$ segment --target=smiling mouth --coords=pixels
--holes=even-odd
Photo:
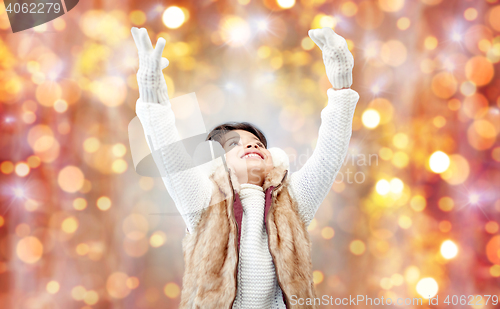
[[[260,155],[256,153],[249,153],[241,157],[241,159],[258,159],[263,160],[263,157]]]

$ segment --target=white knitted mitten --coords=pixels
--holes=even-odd
[[[162,70],[168,66],[169,62],[166,58],[162,57],[162,53],[166,42],[164,38],[159,38],[154,49],[146,29],[133,27],[131,31],[136,45],[138,49],[139,61],[139,69],[137,73],[137,79],[139,88],[139,92],[141,101],[151,103],[159,103],[165,106],[169,101],[166,83],[163,75]]]
[[[331,28],[326,27],[321,29],[313,29],[309,30],[308,35],[323,52],[323,58],[326,70],[327,76],[333,87],[335,89],[349,88],[352,84],[352,69],[354,65],[354,59],[348,48],[346,40],[341,36],[335,33]]]

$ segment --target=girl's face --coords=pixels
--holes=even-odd
[[[273,167],[273,162],[271,154],[264,146],[262,142],[253,134],[244,130],[234,130],[225,134],[222,146],[226,152],[226,161],[234,170],[240,184],[245,183],[256,184],[254,185],[263,186],[266,175]]]

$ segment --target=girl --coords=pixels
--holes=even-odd
[[[145,28],[133,28],[132,33],[139,52],[139,69],[137,75],[140,97],[137,101],[136,112],[142,124],[151,149],[160,149],[157,162],[168,172],[162,178],[187,226],[187,232],[183,242],[185,268],[180,308],[315,308],[320,304],[316,298],[312,276],[311,248],[307,227],[332,186],[347,152],[351,134],[353,114],[360,95],[351,89],[353,58],[344,39],[329,28],[310,30],[308,34],[322,51],[327,75],[333,87],[327,90],[328,104],[321,112],[321,124],[315,150],[304,166],[288,177],[289,166],[286,154],[277,147],[269,149],[264,134],[254,125],[247,123],[227,123],[214,128],[206,139],[219,142],[224,150],[229,173],[219,161],[208,174],[197,167],[188,169],[189,159],[182,150],[175,124],[175,117],[170,104],[162,71],[168,64],[168,60],[161,57],[166,41],[160,37],[154,49]]]

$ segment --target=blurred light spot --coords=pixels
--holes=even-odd
[[[475,20],[477,18],[478,14],[478,13],[476,9],[471,7],[471,8],[466,9],[464,12],[464,18],[469,21]]]
[[[490,273],[492,277],[500,277],[500,265],[492,265],[490,268]]]
[[[126,148],[123,144],[119,143],[118,143],[114,145],[112,151],[115,156],[119,157],[123,157],[126,153]]]
[[[66,27],[66,21],[65,23],[64,19],[55,19],[52,23],[53,26],[55,30],[60,31],[64,30]]]
[[[176,29],[180,27],[185,21],[186,17],[182,9],[176,6],[169,6],[164,12],[162,16],[162,20],[165,25],[166,26],[171,29]]]
[[[431,170],[435,173],[442,173],[447,170],[450,165],[450,160],[449,156],[445,153],[441,151],[436,151],[430,156],[429,161],[429,165]]]
[[[443,221],[440,221],[438,227],[441,232],[446,233],[450,231],[452,227],[452,225],[449,221],[445,220],[441,220]]]
[[[402,149],[408,146],[408,144],[409,140],[407,135],[403,133],[397,133],[393,138],[393,142],[394,146],[400,149]]]
[[[109,210],[112,204],[111,200],[107,196],[103,196],[99,198],[96,203],[97,206],[100,210],[105,211]]]
[[[380,116],[378,112],[376,110],[372,109],[367,109],[363,112],[362,117],[362,122],[364,126],[370,129],[376,128],[380,122]]]
[[[222,18],[220,24],[220,33],[222,40],[231,46],[237,47],[245,44],[249,40],[251,35],[250,30],[248,24],[245,20],[238,16],[232,15],[227,15]]]
[[[404,44],[397,40],[390,40],[382,45],[380,52],[380,56],[383,62],[391,66],[396,67],[402,64],[406,61],[407,57],[407,50]]]
[[[32,168],[36,168],[40,166],[41,162],[40,158],[38,156],[34,155],[33,155],[29,157],[28,156],[27,162],[29,167]]]
[[[149,226],[147,219],[143,216],[139,214],[131,214],[124,219],[122,227],[124,232],[126,236],[132,240],[138,240],[144,238],[148,232]]]
[[[178,297],[180,293],[180,289],[178,285],[175,283],[171,282],[167,284],[166,284],[163,290],[165,295],[169,298],[173,299]]]
[[[36,97],[39,103],[44,106],[48,107],[52,107],[55,102],[60,99],[62,94],[62,90],[60,86],[57,82],[51,81],[45,81],[38,86],[36,90]]]
[[[351,242],[349,248],[352,254],[353,253],[355,255],[362,255],[365,251],[365,244],[360,240],[355,240]]]
[[[456,32],[455,31],[452,35],[452,40],[456,42],[460,42],[462,39],[462,35]]]
[[[458,86],[457,82],[454,76],[449,72],[444,71],[439,73],[438,73],[433,77],[431,85],[431,89],[436,96],[443,99],[447,99],[456,93]]]
[[[277,0],[277,4],[282,8],[287,9],[293,7],[295,4],[295,0]]]
[[[62,113],[66,111],[68,107],[68,105],[66,101],[61,99],[57,100],[56,100],[53,106],[54,110],[59,113]]]
[[[393,151],[390,148],[386,147],[382,147],[379,151],[379,157],[380,155],[381,159],[386,160],[386,161],[391,159],[393,155]]]
[[[84,181],[84,175],[82,171],[78,167],[69,165],[65,167],[59,172],[58,177],[58,183],[61,189],[66,192],[73,193],[81,189],[83,185]]]
[[[309,230],[307,231],[311,231],[315,229],[317,225],[317,220],[314,218],[313,218],[310,223],[307,229]]]
[[[476,85],[479,86],[483,86],[489,84],[492,79],[494,75],[494,68],[492,63],[488,59],[483,56],[475,56],[468,60],[466,64],[465,69],[466,77]]]
[[[130,11],[129,18],[130,20],[133,25],[139,26],[143,25],[146,21],[146,15],[143,11],[139,10],[135,10],[131,12]]]
[[[53,281],[48,282],[46,286],[46,288],[47,292],[51,294],[55,294],[59,291],[60,287],[59,283],[57,281],[51,280]]]
[[[329,239],[333,238],[335,233],[334,234],[334,229],[330,227],[326,227],[322,229],[321,234],[323,238],[328,240]]]
[[[473,82],[469,81],[466,81],[462,83],[460,87],[460,92],[465,96],[470,96],[476,93],[476,86]]]
[[[261,58],[264,59],[270,56],[271,52],[271,49],[267,46],[260,46],[257,51],[257,55]]]
[[[106,76],[99,80],[93,81],[91,85],[91,90],[100,100],[105,106],[111,107],[115,107],[123,104],[127,95],[127,89],[125,80],[121,77],[117,76]]]
[[[402,180],[398,178],[394,177],[390,182],[390,191],[394,193],[400,193],[402,192],[404,188],[404,184]]]
[[[411,218],[405,215],[403,215],[399,217],[398,222],[399,226],[404,229],[409,229],[411,227],[412,223],[412,222]]]
[[[489,261],[494,264],[500,264],[500,235],[496,235],[489,240],[486,246],[486,254]]]
[[[402,9],[404,5],[405,1],[406,0],[378,0],[379,7],[384,11],[389,12],[396,12]]]
[[[87,206],[87,201],[83,198],[80,197],[73,200],[73,208],[76,210],[80,210],[78,211],[84,210]]]
[[[400,274],[396,273],[391,276],[391,281],[394,286],[401,286],[404,282],[404,277]]]
[[[85,243],[81,243],[77,245],[76,249],[76,253],[81,256],[83,256],[89,253],[90,249],[89,245]]]
[[[419,279],[420,275],[420,271],[418,267],[416,266],[410,266],[406,268],[404,276],[406,281],[411,284],[412,283],[416,282]]]
[[[457,185],[463,183],[467,179],[470,174],[470,166],[466,158],[458,154],[454,154],[449,156],[450,160],[450,164],[447,170],[440,174],[441,178],[445,180],[448,183],[452,185]]]
[[[435,67],[435,63],[433,60],[429,59],[425,58],[427,59],[423,59],[420,64],[420,68],[423,73],[431,73],[434,71]]]
[[[40,205],[38,202],[32,199],[27,199],[24,204],[25,209],[30,212],[32,212],[38,209]]]
[[[151,246],[156,248],[161,246],[164,245],[167,239],[167,237],[165,233],[161,231],[156,231],[150,238],[150,244]]]
[[[134,289],[138,287],[140,282],[138,278],[133,276],[128,278],[127,278],[126,282],[126,286],[130,289]]]
[[[114,298],[121,299],[125,298],[130,293],[130,289],[126,284],[128,277],[129,276],[124,273],[120,272],[115,272],[109,276],[106,283],[106,287],[108,292],[110,296]]]
[[[22,118],[23,122],[25,122],[27,124],[31,124],[35,122],[37,117],[36,118],[36,114],[30,111],[25,111],[24,113],[23,111]]]
[[[14,164],[10,161],[3,161],[0,166],[0,169],[2,173],[7,174],[11,174],[14,170]]]
[[[438,128],[442,128],[446,123],[446,119],[442,116],[437,116],[433,118],[433,122],[434,126]]]
[[[347,1],[342,4],[341,9],[342,14],[348,17],[354,16],[357,12],[358,8],[355,2],[351,1]]]
[[[406,17],[402,17],[398,19],[397,23],[397,27],[401,30],[405,30],[409,28],[411,24],[410,19]]]
[[[121,159],[116,159],[118,160],[114,160],[112,164],[112,171],[118,174],[124,173],[127,170],[128,166],[127,162],[125,160]]]
[[[335,27],[337,23],[337,19],[333,17],[328,15],[325,15],[321,17],[319,23],[320,23],[320,27],[325,28],[323,27],[331,28],[335,28]]]
[[[24,177],[29,174],[30,170],[30,168],[27,163],[22,162],[20,162],[15,165],[15,172],[18,176],[23,177]]]
[[[426,200],[423,196],[419,195],[415,195],[411,200],[410,202],[411,208],[415,211],[420,212],[424,210],[426,206]]]
[[[474,121],[469,127],[467,131],[467,140],[471,146],[478,150],[483,150],[491,148],[495,142],[497,133],[495,128],[493,124],[487,120],[483,119],[479,119]]]
[[[322,282],[324,280],[324,276],[322,272],[317,270],[315,271],[313,271],[313,280],[314,284],[318,284]]]
[[[455,258],[458,252],[458,248],[454,242],[450,240],[447,240],[443,242],[440,248],[441,255],[446,259],[450,259]]]
[[[267,22],[264,20],[262,20],[257,22],[257,28],[262,31],[267,30],[268,26]]]
[[[392,282],[390,278],[385,277],[380,280],[380,287],[383,289],[388,290],[392,288]]]
[[[33,264],[40,260],[43,254],[43,246],[41,242],[37,238],[32,236],[28,236],[21,239],[18,243],[16,247],[16,253],[19,259],[25,263],[29,264]]]
[[[98,150],[100,146],[100,142],[97,138],[93,137],[90,137],[85,140],[83,144],[84,150],[89,153],[93,153],[97,151]]]
[[[485,224],[485,228],[486,232],[491,233],[489,234],[494,234],[498,232],[499,230],[499,226],[497,222],[493,221],[490,221]]]
[[[432,278],[431,277],[427,277],[422,279],[417,283],[416,290],[418,294],[420,294],[423,298],[428,299],[434,297],[438,292],[438,285],[436,281]]]
[[[433,50],[437,47],[438,43],[438,41],[436,37],[432,36],[429,36],[425,39],[424,44],[425,48],[429,50]]]
[[[498,32],[500,32],[500,5],[499,5],[492,7],[489,11],[489,13],[485,16],[489,16],[489,22],[492,28]]]
[[[13,191],[14,191],[14,195],[18,198],[21,198],[25,196],[25,193],[23,189],[21,188],[14,188]]]
[[[452,210],[454,206],[454,202],[452,198],[446,196],[439,199],[438,204],[439,208],[443,211],[448,212]]]
[[[308,51],[313,49],[316,46],[314,42],[308,37],[304,37],[301,42],[301,46],[303,49]]]
[[[79,285],[77,286],[75,286],[71,291],[71,295],[74,300],[79,301],[83,300],[87,292],[85,288],[83,286]]]
[[[71,234],[75,232],[78,228],[78,222],[76,218],[74,217],[68,217],[62,222],[61,227],[62,231],[68,234]]]
[[[97,303],[99,299],[99,297],[96,291],[90,290],[86,292],[83,301],[88,305],[93,305]]]
[[[392,164],[397,167],[399,168],[403,168],[407,166],[409,162],[409,157],[405,152],[401,151],[398,151],[393,155],[392,160]]]
[[[479,195],[474,193],[469,195],[469,203],[473,204],[477,204],[479,201]]]

